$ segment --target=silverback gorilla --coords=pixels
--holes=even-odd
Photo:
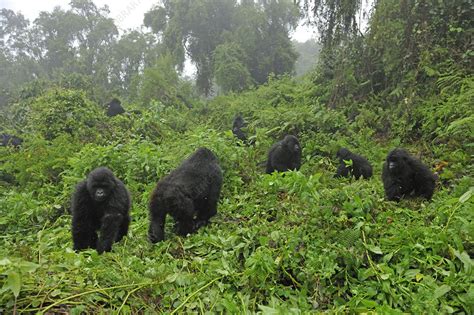
[[[354,176],[358,180],[361,176],[365,179],[372,177],[372,167],[368,161],[368,160],[361,156],[352,152],[345,148],[342,148],[337,152],[336,157],[339,158],[340,164],[338,168],[335,177],[350,177]],[[351,160],[353,165],[346,165],[345,160]]]
[[[72,199],[72,204],[71,208],[72,216],[72,234],[75,250],[91,248],[96,249],[99,254],[110,251],[114,242],[118,242],[127,234],[130,221],[129,211],[131,206],[131,201],[129,193],[124,184],[106,167],[99,167],[88,174],[87,179],[78,184]],[[101,236],[96,235],[98,230]]]
[[[184,236],[195,231],[200,227],[208,223],[208,220],[217,213],[217,206],[222,184],[222,171],[220,167],[216,156],[207,148],[200,148],[188,158],[177,168],[168,175],[160,180],[152,193],[149,205],[150,215],[149,240],[154,243],[164,240],[164,230],[166,215],[169,214],[175,219],[175,229],[178,234]]]
[[[301,163],[301,148],[298,140],[295,136],[287,135],[284,139],[274,144],[269,151],[266,166],[266,173],[269,174],[275,171],[284,172],[290,170],[299,170]]]
[[[420,196],[430,201],[434,191],[436,176],[430,171],[428,167],[423,164],[417,159],[411,156],[408,152],[403,149],[394,149],[389,153],[383,166],[382,176],[386,197],[389,200],[393,200],[398,201],[402,198],[413,196],[413,197]]]
[[[107,112],[107,116],[112,117],[121,114],[125,113],[125,109],[121,106],[121,101],[114,97],[108,105]]]

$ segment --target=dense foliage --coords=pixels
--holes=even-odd
[[[304,78],[270,75],[261,85],[246,90],[255,70],[240,53],[246,50],[232,40],[238,34],[228,34],[213,55],[220,65],[212,67],[217,80],[244,79],[220,86],[232,92],[209,100],[199,99],[192,86],[177,75],[174,67],[180,55],[167,48],[149,64],[129,59],[133,75],[118,75],[121,89],[98,88],[96,77],[66,67],[89,65],[86,61],[96,61],[87,48],[62,55],[79,59],[78,63],[61,62],[56,75],[31,82],[8,95],[0,113],[2,131],[19,135],[25,140],[20,148],[0,146],[0,313],[222,313],[300,314],[326,312],[403,314],[474,313],[473,257],[474,253],[474,167],[472,163],[474,140],[474,84],[468,36],[473,31],[465,11],[470,1],[440,1],[427,7],[424,1],[378,0],[365,36],[350,32],[322,50],[317,68]],[[225,177],[218,212],[210,225],[187,237],[176,236],[168,219],[166,240],[152,246],[147,240],[149,195],[157,182],[199,146],[209,147],[219,158]],[[107,166],[126,184],[132,195],[132,221],[129,234],[108,253],[99,256],[93,249],[77,253],[72,250],[70,198],[75,185],[97,166]],[[395,147],[405,147],[440,176],[433,200],[407,199],[398,203],[386,201],[380,177],[382,164],[387,152]],[[288,133],[297,135],[304,150],[301,170],[266,176],[262,164],[271,145]],[[369,181],[333,178],[338,164],[334,154],[342,145],[366,157],[373,164],[374,176]],[[16,28],[9,28],[8,45],[1,48],[16,58],[10,66],[29,69],[30,56],[12,52],[23,47],[22,28],[28,25],[19,15],[1,11],[16,23]],[[75,9],[42,14],[40,22],[54,15],[67,15],[72,28],[77,14],[90,19],[102,14],[81,1],[73,1]],[[245,129],[253,145],[242,145],[231,133],[232,120],[240,112],[248,123]],[[115,93],[122,98],[126,114],[107,118],[102,102]],[[145,43],[154,35],[129,34],[131,41]],[[126,45],[119,51],[135,56],[146,51]],[[93,27],[90,31],[111,30],[109,20],[98,19],[101,28]],[[326,6],[325,15],[338,8],[329,1],[313,1]],[[177,25],[169,24],[154,25],[170,33]],[[184,1],[163,1],[168,5],[176,3],[192,3]],[[159,9],[152,14],[170,14]],[[86,8],[95,14],[81,14]],[[254,1],[240,1],[252,6]],[[210,4],[218,1],[195,1]]]

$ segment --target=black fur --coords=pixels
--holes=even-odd
[[[152,243],[154,243],[164,240],[164,230],[166,215],[169,214],[175,219],[175,229],[178,234],[184,236],[195,231],[200,227],[208,223],[208,220],[217,213],[217,205],[222,185],[222,171],[220,167],[216,156],[207,148],[200,148],[187,159],[177,168],[168,175],[160,180],[152,193],[149,205],[150,215],[149,238]]]
[[[113,98],[109,104],[108,102],[107,116],[112,117],[121,114],[125,113],[125,109],[121,106],[121,102],[117,98]]]
[[[20,147],[24,140],[16,136],[4,133],[0,135],[0,146],[7,146]]]
[[[365,180],[373,176],[372,167],[366,158],[352,152],[345,148],[341,148],[337,153],[336,157],[339,158],[340,164],[338,168],[335,177],[350,177],[354,176],[357,180],[362,176]],[[346,165],[345,160],[352,160],[352,165]]]
[[[246,123],[242,116],[241,115],[237,115],[234,119],[233,124],[232,131],[235,137],[244,142],[248,141],[247,140],[247,137],[245,133],[241,128],[245,127]]]
[[[386,197],[389,200],[393,200],[398,201],[402,198],[420,196],[430,201],[434,191],[436,178],[434,174],[430,171],[428,167],[423,164],[417,159],[411,156],[408,152],[403,149],[394,149],[389,153],[383,166],[382,176]]]
[[[297,138],[291,135],[287,135],[284,139],[278,142],[272,146],[268,154],[266,166],[266,173],[269,174],[275,171],[282,172],[290,170],[299,170],[301,163],[301,157],[302,153],[300,144]]]
[[[75,250],[94,248],[100,254],[111,250],[113,243],[119,241],[127,234],[130,221],[129,211],[131,206],[131,200],[129,192],[125,186],[108,168],[100,167],[90,172],[86,179],[78,184],[72,199],[71,211],[72,213],[72,235]],[[100,232],[98,237],[97,231]]]

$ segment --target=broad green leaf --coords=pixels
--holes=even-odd
[[[18,266],[21,271],[24,272],[34,272],[39,266],[40,265],[30,262],[26,261],[22,261]]]
[[[263,314],[273,315],[274,314],[279,314],[278,310],[274,308],[268,307],[269,306],[258,305],[259,309],[261,310]]]
[[[462,252],[460,252],[456,250],[454,250],[454,253],[457,258],[463,263],[465,272],[467,273],[472,268],[473,264],[473,262],[469,255],[464,251]]]
[[[451,287],[447,285],[442,285],[435,290],[434,294],[434,298],[437,299],[442,296],[449,292],[451,289]]]
[[[468,191],[466,192],[459,198],[459,202],[462,203],[466,202],[467,201],[471,198],[474,193],[474,187],[470,187]]]
[[[15,271],[9,271],[7,275],[7,280],[4,286],[4,288],[8,289],[12,291],[15,297],[18,297],[21,287],[21,278],[20,274]]]
[[[381,254],[379,255],[383,254],[383,253],[379,246],[373,245],[367,245],[367,249],[376,254]]]

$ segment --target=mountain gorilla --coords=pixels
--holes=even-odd
[[[339,158],[340,164],[337,170],[335,177],[350,177],[354,176],[358,180],[361,176],[365,179],[369,179],[372,175],[372,167],[366,158],[352,152],[345,148],[341,148],[337,153],[336,157]],[[346,165],[345,160],[351,160],[353,165]]]
[[[428,167],[424,165],[417,159],[411,156],[408,152],[403,149],[394,149],[389,153],[383,166],[382,176],[386,197],[389,200],[393,200],[398,201],[402,198],[412,196],[421,196],[430,201],[434,191],[436,176],[430,171]]]
[[[295,136],[287,135],[284,139],[274,144],[269,151],[266,166],[266,173],[270,174],[275,171],[284,172],[290,170],[299,170],[301,163],[301,157],[302,153],[300,145],[298,140]]]
[[[121,106],[121,102],[117,98],[113,98],[110,102],[109,104],[108,102],[107,116],[112,117],[121,114],[125,113],[125,109]]]
[[[217,205],[222,185],[222,171],[216,156],[208,148],[200,148],[188,158],[177,168],[168,175],[160,180],[151,195],[149,206],[150,214],[149,240],[154,243],[164,240],[164,230],[166,215],[169,214],[175,219],[175,229],[178,234],[184,236],[195,231],[200,227],[208,223],[208,220],[217,213]]]
[[[16,136],[4,133],[2,134],[0,134],[0,146],[5,146],[3,147],[9,146],[9,145],[14,147],[17,148],[23,143],[23,139]]]
[[[78,184],[72,198],[71,213],[72,211],[72,234],[74,246],[74,250],[79,250],[89,248],[96,249],[99,254],[110,251],[114,242],[118,242],[127,234],[130,221],[129,211],[131,206],[131,200],[129,192],[123,183],[106,167],[99,167],[88,174],[87,179]],[[97,231],[100,231],[100,237],[97,236]]]
[[[245,127],[246,123],[242,116],[239,113],[234,119],[233,124],[232,131],[235,137],[244,142],[248,141],[247,140],[247,137],[245,133],[240,129],[244,127]]]

